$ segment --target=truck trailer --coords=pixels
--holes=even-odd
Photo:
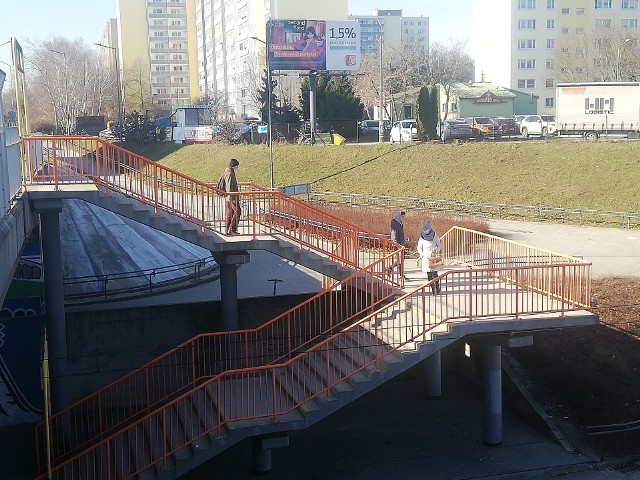
[[[590,83],[558,83],[556,91],[556,132],[558,136],[581,136],[588,140],[595,140],[602,135],[620,135],[630,138],[637,138],[640,130],[640,82],[592,82]]]

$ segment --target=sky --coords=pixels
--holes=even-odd
[[[116,15],[115,0],[60,0],[55,3],[55,8],[43,8],[43,0],[13,0],[10,7],[4,4],[9,2],[4,0],[0,17],[0,45],[14,36],[26,51],[29,41],[41,41],[53,36],[61,36],[71,39],[82,38],[88,46],[100,41],[107,21]],[[471,38],[472,5],[475,0],[407,0],[348,0],[348,13],[353,14],[372,14],[374,9],[402,9],[404,16],[429,16],[430,42],[448,43],[452,39],[467,40]],[[0,49],[0,62],[12,63],[9,45],[2,45]],[[7,71],[8,67],[4,63],[0,63],[0,69]]]

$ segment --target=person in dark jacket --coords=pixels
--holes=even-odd
[[[240,214],[240,200],[237,194],[239,190],[236,175],[236,170],[239,165],[239,160],[232,158],[223,173],[225,191],[227,192],[226,201],[226,231],[227,235],[238,234],[238,226]]]
[[[391,240],[403,246],[405,245],[406,241],[405,242],[404,228],[402,220],[405,213],[404,211],[395,212],[390,224],[391,234]]]

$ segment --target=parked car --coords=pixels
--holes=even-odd
[[[469,139],[473,137],[473,128],[462,120],[447,119],[438,123],[437,132],[439,137],[444,141],[455,139]]]
[[[400,142],[404,142],[415,141],[418,139],[417,134],[417,125],[415,119],[408,119],[404,120],[398,121],[393,124],[390,133],[390,143]]]
[[[464,121],[469,125],[470,125],[473,130],[474,137],[478,138],[491,137],[499,137],[501,133],[500,127],[495,123],[488,117],[467,117]]]
[[[512,117],[495,117],[491,119],[500,127],[502,135],[515,135],[519,133],[518,127],[514,118]]]
[[[378,120],[361,120],[358,125],[360,130],[363,135],[377,135],[379,131],[379,124]]]
[[[516,124],[516,130],[519,135],[520,132],[520,127],[522,120],[528,116],[529,115],[512,115],[512,117],[514,120]]]
[[[551,115],[529,115],[521,121],[520,131],[521,135],[526,138],[531,135],[545,137],[555,132],[555,117]]]

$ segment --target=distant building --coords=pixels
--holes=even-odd
[[[383,37],[383,47],[388,46],[392,48],[423,49],[428,50],[429,44],[429,17],[402,17],[402,10],[383,10],[375,9],[372,15],[349,15],[349,20],[357,20],[361,27],[361,50],[363,54],[379,51],[379,41],[381,32]]]
[[[483,77],[490,81],[523,91],[540,98],[540,113],[553,114],[555,110],[555,97],[556,83],[564,81],[613,81],[619,73],[621,79],[628,79],[631,72],[618,71],[618,52],[624,60],[626,48],[638,49],[629,38],[637,38],[640,26],[640,5],[638,0],[594,0],[587,2],[580,0],[493,0],[489,3],[475,1],[473,45],[476,63],[476,79]]]

